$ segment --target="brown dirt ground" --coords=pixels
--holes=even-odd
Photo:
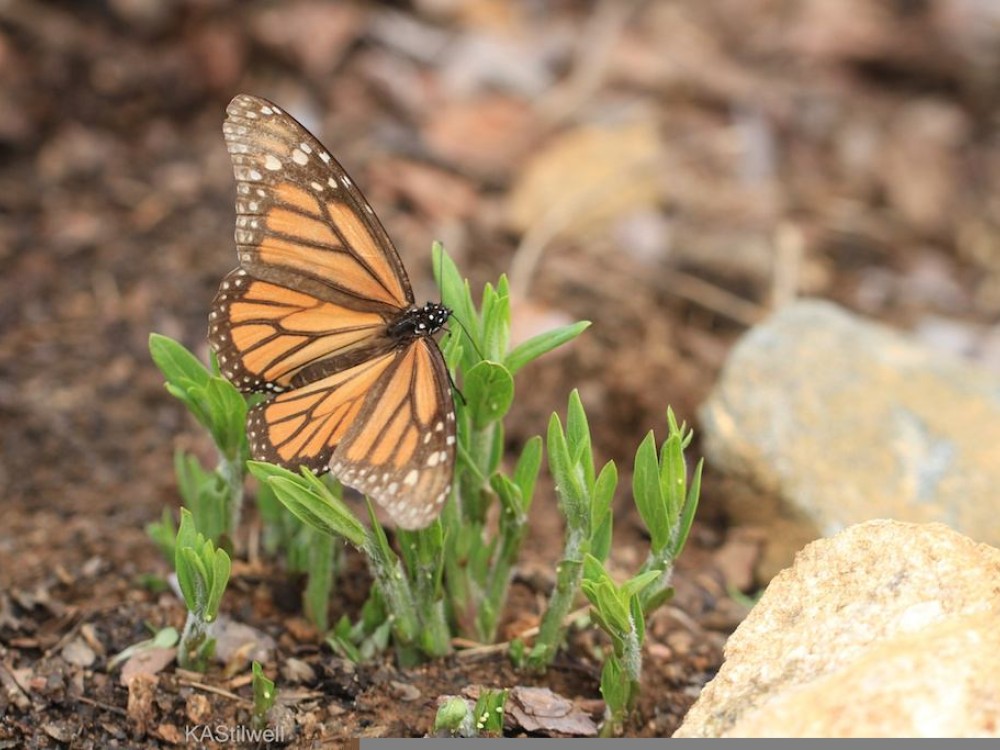
[[[530,333],[550,320],[589,318],[595,325],[578,343],[526,370],[507,436],[512,446],[539,432],[573,387],[581,388],[601,458],[617,460],[626,489],[632,452],[647,429],[662,428],[667,404],[697,428],[696,412],[740,332],[797,293],[824,296],[996,366],[1000,353],[990,327],[1000,312],[1000,141],[996,138],[998,39],[987,5],[944,0],[913,2],[730,0],[706,3],[528,2],[433,0],[380,4],[214,0],[15,1],[0,5],[0,707],[0,747],[163,746],[182,742],[184,725],[247,721],[247,673],[190,675],[168,666],[143,699],[121,685],[106,660],[159,626],[183,624],[183,609],[170,593],[154,593],[141,582],[169,572],[142,529],[177,500],[170,459],[176,445],[209,454],[204,437],[163,389],[146,349],[150,331],[171,335],[205,356],[206,311],[220,277],[232,267],[232,177],[220,130],[225,104],[240,90],[269,97],[302,115],[363,185],[410,268],[418,298],[432,296],[427,247],[442,238],[476,288],[518,262],[531,229],[510,220],[504,206],[532,158],[581,124],[651,123],[663,144],[651,202],[631,215],[625,207],[598,229],[565,219],[526,278],[516,323]],[[333,656],[305,625],[279,564],[239,560],[223,609],[276,639],[278,686],[293,746],[354,736],[421,736],[429,731],[436,698],[471,686],[545,685],[599,718],[597,639],[592,631],[574,632],[551,672],[541,679],[517,674],[500,654],[476,661],[461,655],[403,672],[386,662],[353,666]],[[726,591],[755,588],[750,572],[760,539],[752,529],[730,529],[720,509],[726,483],[708,467],[702,510],[677,572],[677,598],[650,621],[642,696],[629,736],[669,736],[722,660],[722,645],[745,611]],[[550,487],[542,487],[506,616],[510,624],[537,619],[562,532]],[[612,568],[624,574],[642,562],[646,538],[620,490]],[[356,559],[338,587],[331,616],[356,610],[368,580]],[[84,667],[76,656],[81,640],[97,657]],[[293,656],[309,665],[304,674],[282,671]]]

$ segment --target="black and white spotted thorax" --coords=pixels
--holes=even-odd
[[[451,310],[442,304],[429,302],[420,307],[414,307],[402,313],[400,317],[389,325],[387,332],[390,338],[402,344],[415,338],[430,336],[436,333],[445,325],[452,314]]]

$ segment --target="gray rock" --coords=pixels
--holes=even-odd
[[[747,334],[736,346],[713,393],[700,413],[708,470],[725,473],[734,480],[725,498],[735,524],[763,527],[769,540],[757,574],[766,580],[789,563],[795,552],[810,540],[835,533],[853,523],[875,518],[944,523],[978,540],[1000,545],[1000,451],[1000,382],[994,375],[914,343],[900,334],[857,317],[831,303],[805,300],[789,306]]]
[[[725,663],[687,715],[675,737],[1000,737],[1000,594],[995,585],[1000,576],[1000,550],[976,543],[940,524],[915,525],[888,521],[870,521],[809,545],[796,558],[795,565],[776,576],[757,605],[727,642]]]

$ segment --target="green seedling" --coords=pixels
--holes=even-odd
[[[275,703],[277,694],[274,682],[266,677],[261,666],[257,661],[252,661],[252,677],[253,701],[252,724],[253,729],[260,731],[267,727],[267,717],[268,713]]]
[[[464,698],[456,697],[449,698],[439,707],[434,724],[434,733],[468,738],[475,737],[495,738],[502,736],[504,711],[507,694],[507,690],[493,690],[485,689],[481,694],[474,708],[470,709],[468,702]]]
[[[211,635],[211,627],[218,615],[219,606],[229,578],[231,567],[230,558],[224,550],[215,548],[214,544],[195,529],[192,513],[181,508],[181,519],[175,543],[175,568],[179,587],[188,610],[187,618],[178,649],[178,663],[182,668],[197,671],[205,671],[214,652],[215,642]]]
[[[194,417],[211,435],[218,452],[218,466],[212,471],[205,470],[195,457],[180,453],[175,456],[175,470],[180,490],[186,506],[194,514],[197,527],[203,534],[217,542],[224,533],[231,539],[240,522],[243,499],[244,464],[248,454],[245,426],[247,407],[246,400],[234,386],[215,372],[210,371],[192,354],[179,343],[159,334],[151,334],[149,342],[151,356],[165,378],[167,391],[180,400]],[[160,532],[154,531],[159,546],[164,547]]]
[[[565,431],[557,415],[553,414],[549,424],[548,437],[548,452],[549,468],[555,480],[560,509],[566,521],[566,537],[563,555],[557,567],[556,585],[543,618],[535,644],[526,657],[526,665],[535,672],[544,671],[555,656],[564,634],[565,620],[572,608],[579,590],[585,558],[589,555],[600,561],[605,560],[610,549],[612,525],[611,503],[617,484],[617,471],[614,462],[608,461],[598,474],[595,470],[589,426],[578,392],[572,391],[569,401]]]
[[[649,555],[640,572],[658,571],[659,575],[651,585],[644,589],[642,596],[643,611],[647,614],[672,596],[671,580],[675,561],[686,543],[698,505],[704,459],[698,461],[689,484],[684,452],[690,445],[694,433],[683,424],[678,425],[673,410],[667,408],[668,436],[657,452],[654,433],[650,431],[637,450],[632,483],[635,504],[651,538]]]
[[[511,349],[509,345],[511,316],[507,279],[502,276],[496,285],[486,284],[477,309],[468,284],[439,245],[434,245],[433,258],[443,303],[453,310],[454,325],[442,348],[463,394],[456,404],[458,432],[458,461],[453,499],[441,515],[444,532],[445,590],[456,632],[483,642],[492,642],[508,592],[511,572],[519,554],[542,457],[542,440],[536,437],[526,443],[510,475],[501,466],[504,449],[504,419],[514,399],[514,376],[528,363],[579,336],[590,324],[581,322],[543,333]],[[495,530],[487,520],[490,509],[499,503],[500,525]]]
[[[625,721],[632,710],[638,693],[642,667],[642,646],[645,635],[645,624],[640,594],[659,577],[659,571],[642,572],[618,587],[600,562],[591,555],[585,560],[582,588],[592,606],[591,617],[610,638],[612,646],[605,659],[601,677],[601,689],[606,705],[606,714],[601,736],[616,736],[621,734]]]
[[[667,409],[668,436],[657,452],[654,433],[650,432],[637,451],[633,476],[633,495],[641,517],[649,532],[651,542],[649,556],[640,571],[621,585],[615,583],[598,557],[587,555],[584,564],[582,588],[592,606],[591,617],[610,639],[611,647],[607,652],[601,678],[601,688],[606,704],[606,712],[601,734],[606,737],[621,735],[638,697],[642,666],[642,648],[645,637],[645,616],[674,594],[670,582],[675,561],[686,543],[698,502],[703,461],[698,462],[689,487],[684,452],[694,435],[683,425],[678,425],[672,410]]]

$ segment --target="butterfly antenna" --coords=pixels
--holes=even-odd
[[[464,332],[466,338],[481,360],[487,359],[477,345],[474,338],[471,335],[469,331],[458,317],[452,314],[452,318]],[[444,329],[450,333],[450,329]]]
[[[464,407],[468,405],[468,402],[464,395],[458,387],[453,378],[450,370],[447,370],[448,375],[452,389],[459,399]]]

